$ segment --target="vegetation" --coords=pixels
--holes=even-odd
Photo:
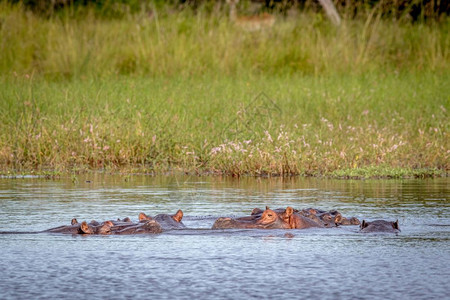
[[[157,5],[112,18],[99,15],[97,10],[89,7],[67,8],[45,17],[31,13],[21,6],[0,1],[0,172],[71,172],[89,170],[160,173],[171,171],[240,175],[298,175],[352,177],[390,177],[447,175],[449,170],[448,123],[450,68],[450,22],[446,20],[411,23],[404,19],[385,19],[376,8],[358,14],[357,18],[344,18],[343,25],[335,29],[322,15],[306,11],[294,17],[278,16],[275,27],[256,32],[245,32],[228,21],[226,7],[175,10],[172,6]]]

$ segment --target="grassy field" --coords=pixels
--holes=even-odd
[[[391,177],[448,175],[449,164],[450,54],[450,21],[411,24],[403,20],[385,20],[373,9],[355,19],[345,19],[341,28],[335,28],[322,17],[308,12],[292,17],[278,17],[275,27],[251,34],[230,24],[224,8],[214,11],[175,11],[168,7],[130,14],[117,18],[103,18],[89,8],[78,12],[67,10],[49,18],[43,18],[2,2],[0,9],[0,173],[104,171],[163,173],[180,171],[199,174],[258,175],[298,175],[356,177]]]

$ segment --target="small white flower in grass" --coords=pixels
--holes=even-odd
[[[220,152],[221,152],[222,148],[223,147],[218,146],[220,147],[216,147],[212,148],[210,153],[212,154],[210,155],[214,155]]]
[[[273,140],[269,132],[266,130],[265,132],[264,130],[265,136],[266,134],[267,139],[269,142],[273,142]]]

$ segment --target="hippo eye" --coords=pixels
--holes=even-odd
[[[272,214],[268,214],[269,217],[272,217]]]

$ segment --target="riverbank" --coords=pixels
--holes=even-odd
[[[58,82],[21,78],[2,80],[2,121],[0,161],[2,173],[10,171],[22,172],[45,170],[64,172],[95,170],[160,173],[171,171],[236,175],[277,176],[303,175],[310,176],[351,176],[356,172],[362,176],[423,176],[444,174],[449,170],[448,135],[448,97],[444,83],[449,81],[448,75],[423,74],[419,75],[374,74],[362,76],[316,78],[299,76],[237,79],[223,78],[214,80],[202,78],[182,79],[117,78],[108,80],[82,80]]]
[[[2,3],[0,79],[0,173],[5,174],[70,174],[90,171],[161,174],[169,172],[186,172],[192,174],[222,174],[236,176],[327,176],[345,178],[447,176],[449,171],[448,122],[449,99],[447,86],[450,81],[449,21],[428,24],[393,21],[369,15],[364,18],[347,20],[339,30],[314,15],[304,14],[294,19],[278,17],[276,27],[256,33],[244,32],[230,24],[224,11],[213,13],[185,11],[154,10],[152,15],[138,13],[115,19],[99,18],[87,12],[72,17],[63,14],[46,19]]]

